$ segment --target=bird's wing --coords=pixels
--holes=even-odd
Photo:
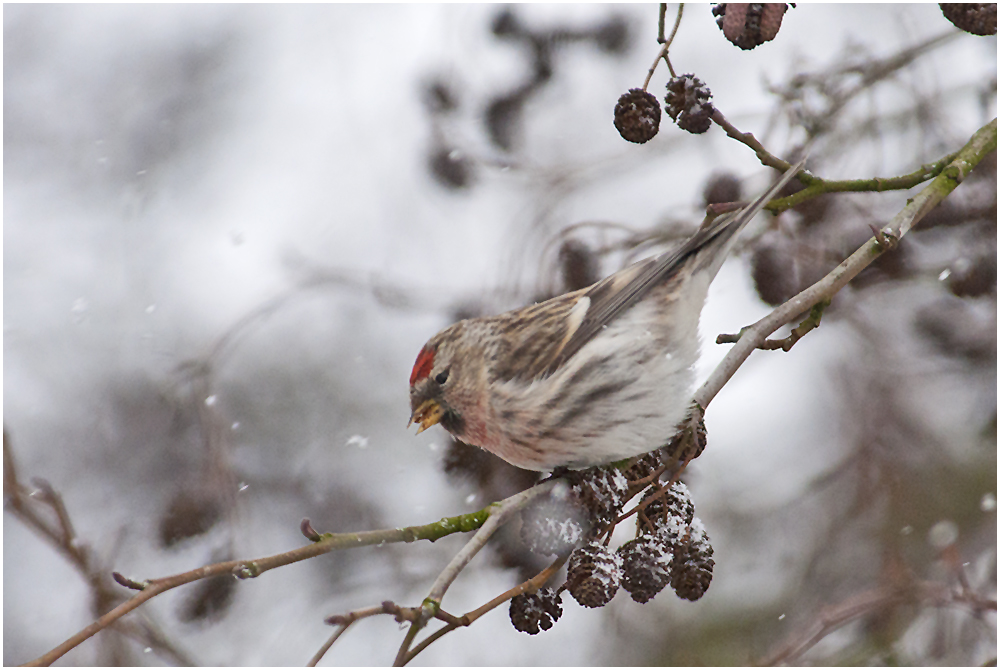
[[[590,289],[586,288],[558,296],[546,301],[494,317],[486,317],[491,321],[498,336],[495,341],[498,349],[488,354],[493,361],[491,381],[505,381],[516,379],[527,382],[545,373],[582,322],[587,303],[579,305],[580,298]]]
[[[734,213],[721,216],[701,228],[676,250],[634,264],[606,278],[584,291],[583,296],[590,299],[585,314],[570,334],[563,340],[558,352],[551,356],[542,372],[548,375],[556,370],[593,338],[600,330],[626,309],[642,299],[648,290],[675,274],[687,258],[715,242],[723,244],[732,239],[785,185],[804,166],[805,158],[784,173],[778,181],[749,205]]]

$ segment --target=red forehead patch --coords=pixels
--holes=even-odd
[[[436,350],[432,348],[424,347],[421,351],[417,358],[411,374],[410,381],[411,386],[420,380],[429,376],[433,366]]]

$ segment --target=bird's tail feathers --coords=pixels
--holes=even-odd
[[[733,213],[720,216],[707,224],[695,234],[691,241],[699,240],[701,248],[692,251],[697,253],[710,248],[711,252],[703,254],[704,268],[710,270],[710,276],[714,277],[729,253],[739,235],[746,226],[764,207],[769,201],[773,199],[790,180],[804,168],[807,157],[805,157],[785,171],[775,183],[748,205]]]

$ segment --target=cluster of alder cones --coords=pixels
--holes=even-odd
[[[559,588],[543,588],[534,593],[520,594],[510,601],[511,622],[517,630],[530,634],[549,629],[562,615],[561,596],[567,590],[580,605],[594,609],[608,604],[621,587],[638,603],[647,603],[669,585],[679,597],[693,601],[702,597],[710,585],[714,565],[713,550],[703,524],[697,517],[687,487],[681,482],[663,484],[659,481],[664,455],[654,451],[624,469],[608,466],[566,474],[566,485],[522,514],[521,538],[533,552],[549,555],[569,553],[566,581]],[[636,537],[612,551],[607,544],[626,501],[643,492],[636,515]],[[699,449],[703,444],[703,433],[699,438]]]
[[[749,50],[774,39],[779,30],[788,5],[784,3],[718,3],[711,9],[717,24],[731,43],[743,50]],[[705,133],[711,125],[711,118],[714,112],[709,90],[693,73],[671,78],[667,85],[666,111],[682,130],[697,134]],[[623,138],[634,143],[646,143],[658,133],[661,116],[660,106],[656,97],[642,88],[633,88],[619,98],[614,111],[614,124]],[[940,4],[943,15],[957,27],[972,34],[984,36],[996,34],[996,3]]]
[[[711,102],[712,93],[700,79],[691,74],[670,78],[665,99],[667,113],[681,129],[696,134],[704,133],[711,126],[711,117],[715,110]],[[619,98],[614,111],[614,124],[624,139],[636,143],[645,143],[654,137],[659,129],[661,114],[659,102],[656,97],[644,89],[633,88]]]

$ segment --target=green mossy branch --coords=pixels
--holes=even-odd
[[[875,177],[864,179],[838,180],[826,180],[812,176],[801,175],[798,181],[807,184],[805,189],[788,196],[772,200],[765,208],[773,214],[778,214],[825,193],[842,192],[878,192],[909,189],[941,174],[959,154],[953,153],[933,163],[924,165],[910,174],[887,178]]]

